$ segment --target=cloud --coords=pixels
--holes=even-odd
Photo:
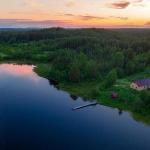
[[[108,7],[116,9],[124,9],[128,7],[130,5],[139,6],[143,6],[142,2],[145,0],[119,0],[121,1],[117,1],[112,3],[107,4]]]
[[[75,6],[75,2],[73,1],[69,1],[66,3],[66,7],[74,7]]]
[[[110,18],[113,18],[123,20],[128,20],[130,18],[126,17],[122,17],[114,16],[110,16]]]
[[[45,7],[44,3],[42,3],[38,0],[25,0],[24,2],[24,6],[30,7],[36,9],[40,9]]]
[[[81,20],[87,21],[88,20],[95,20],[93,19],[100,20],[105,19],[105,17],[100,17],[88,15],[79,15],[67,14],[63,14],[66,16],[72,17],[76,17],[80,19]]]
[[[150,21],[148,22],[145,23],[146,26],[150,26]]]
[[[116,9],[123,9],[127,8],[130,4],[130,2],[128,1],[117,1],[119,2],[115,2],[108,4],[108,8],[109,7]]]
[[[25,27],[23,28],[34,27],[44,28],[53,27],[61,26],[64,27],[68,25],[69,26],[73,23],[69,20],[49,20],[37,21],[39,20],[35,21],[30,19],[0,19],[0,28],[20,28]]]
[[[81,15],[79,16],[81,20],[91,20],[95,19],[100,20],[105,19],[105,17],[99,17],[86,15],[84,16],[85,15]]]
[[[133,3],[139,3],[143,2],[143,0],[134,0]]]
[[[95,20],[93,19],[97,20],[110,19],[111,18],[123,20],[127,20],[130,18],[126,17],[114,16],[105,17],[101,17],[88,15],[81,15],[67,14],[63,14],[66,16],[79,18],[79,19],[84,21],[89,20]]]
[[[134,0],[132,3],[133,6],[138,6],[145,7],[146,5],[142,3],[144,0]]]
[[[37,10],[39,11],[37,12],[38,11],[18,11],[20,12],[16,11],[13,11],[7,12],[11,15],[19,15],[17,14],[22,15],[32,15],[30,14],[35,15],[37,16],[37,13],[38,13],[38,17],[39,16],[43,15],[41,16],[47,16],[51,14],[51,13],[44,11]]]
[[[63,14],[66,16],[75,17],[77,15],[69,14]]]

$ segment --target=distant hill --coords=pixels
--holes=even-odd
[[[0,28],[0,31],[22,31],[35,30],[39,30],[41,28]]]

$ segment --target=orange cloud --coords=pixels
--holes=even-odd
[[[79,15],[67,14],[63,14],[66,16],[79,18],[81,20],[85,20],[85,21],[89,20],[93,20],[93,19],[97,20],[101,20],[106,18],[104,17],[100,17],[88,15]]]
[[[150,26],[150,21],[148,22],[145,23],[146,26]]]
[[[130,18],[126,17],[122,17],[114,16],[110,16],[110,18],[118,19],[123,20],[128,20]]]
[[[79,16],[81,20],[90,20],[97,19],[98,20],[105,19],[105,17],[99,17],[86,15],[84,16],[85,15],[81,15]]]
[[[118,1],[120,2],[115,2],[108,5],[110,7],[116,9],[123,9],[127,8],[130,4],[130,2],[128,1]]]
[[[120,0],[122,1],[118,1],[108,4],[108,8],[109,7],[116,9],[124,9],[128,7],[128,6],[132,4],[132,5],[137,6],[143,6],[141,3],[145,0]]]

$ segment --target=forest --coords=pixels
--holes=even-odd
[[[94,28],[88,29],[74,29],[54,28],[49,29],[31,30],[18,30],[0,31],[0,58],[1,62],[6,61],[12,61],[33,62],[34,64],[38,64],[37,72],[50,79],[52,79],[58,82],[62,88],[68,91],[72,94],[90,99],[96,99],[105,105],[133,111],[150,117],[150,92],[147,90],[140,92],[130,89],[129,85],[134,80],[146,78],[150,77],[150,29],[98,29]],[[113,102],[110,98],[110,94],[113,91],[119,93],[119,99]]]

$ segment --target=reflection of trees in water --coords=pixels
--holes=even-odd
[[[71,99],[75,100],[75,101],[80,97],[72,94],[70,94],[70,95]],[[92,102],[97,100],[84,99],[86,98],[81,97],[82,100],[86,102]]]
[[[60,90],[59,85],[58,87],[58,82],[54,80],[47,78],[49,82],[49,84],[53,86],[58,90]]]
[[[123,114],[123,110],[122,109],[118,109],[118,114],[121,115]]]
[[[70,94],[70,96],[73,100],[77,100],[78,98],[78,96]]]
[[[144,123],[146,125],[150,126],[150,116],[145,114],[145,115],[138,113],[134,112],[130,112],[130,114],[134,119],[135,120],[138,122]]]
[[[58,90],[60,90],[59,85],[58,87],[58,82],[55,80],[48,78],[47,78],[49,82],[49,84],[53,86]],[[70,95],[71,99],[76,100],[79,98],[78,96],[71,94]],[[90,100],[88,99],[82,98],[83,101],[88,101],[92,102],[94,100]]]
[[[145,116],[140,114],[140,113],[133,112],[129,112],[129,113],[132,117],[132,118],[138,122],[141,122],[145,124],[146,125],[150,126],[150,119],[149,115],[145,115]],[[118,109],[118,114],[121,115],[123,114],[123,110],[122,109]]]

